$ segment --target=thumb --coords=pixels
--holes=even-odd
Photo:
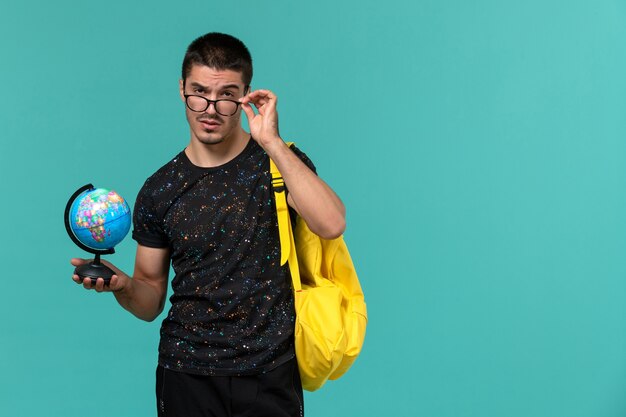
[[[78,258],[72,258],[70,261],[70,263],[74,266],[79,266],[88,263],[89,261],[88,259]]]
[[[248,121],[251,121],[255,116],[254,110],[252,108],[249,103],[242,103],[241,105],[248,119]]]

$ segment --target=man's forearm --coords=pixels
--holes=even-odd
[[[137,277],[133,278],[128,277],[128,283],[122,290],[114,292],[115,298],[122,307],[140,319],[147,321],[153,321],[162,311],[164,307],[165,297],[164,289],[162,289],[160,284]]]
[[[282,176],[289,191],[289,198],[291,203],[313,232],[323,238],[328,239],[336,238],[344,232],[346,223],[345,218],[345,207],[339,198],[329,186],[313,172],[289,149],[282,140],[266,150],[268,154],[274,161]]]

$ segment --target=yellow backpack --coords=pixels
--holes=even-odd
[[[294,291],[296,316],[295,331],[295,350],[303,388],[309,391],[317,390],[329,379],[337,379],[347,371],[360,353],[364,340],[367,321],[367,313],[362,290],[348,250],[342,236],[332,240],[325,240],[311,232],[303,219],[299,215],[293,232],[287,205],[284,182],[273,161],[269,160],[277,211],[281,249],[281,265],[289,262]]]

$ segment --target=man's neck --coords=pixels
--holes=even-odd
[[[223,165],[233,159],[243,151],[247,145],[250,139],[250,135],[242,129],[235,137],[231,137],[220,143],[214,144],[205,144],[193,139],[185,150],[186,155],[194,165],[207,168]]]

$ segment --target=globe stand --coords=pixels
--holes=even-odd
[[[86,184],[86,185],[78,189],[70,198],[66,206],[65,213],[65,224],[66,230],[70,238],[77,246],[86,251],[95,255],[95,259],[90,263],[81,265],[75,268],[75,274],[79,276],[81,283],[86,277],[94,280],[93,285],[97,278],[103,278],[105,286],[108,286],[111,278],[115,273],[111,268],[101,263],[100,256],[104,254],[112,254],[116,251],[112,248],[102,250],[91,248],[80,242],[73,232],[70,225],[70,215],[71,207],[74,201],[79,195],[85,191],[94,189],[93,184]]]
[[[112,269],[105,265],[100,262],[100,254],[96,253],[95,259],[91,263],[78,266],[75,270],[75,274],[79,276],[81,282],[86,278],[91,278],[94,282],[98,278],[102,278],[104,281],[104,285],[108,286],[111,278],[115,273]]]

